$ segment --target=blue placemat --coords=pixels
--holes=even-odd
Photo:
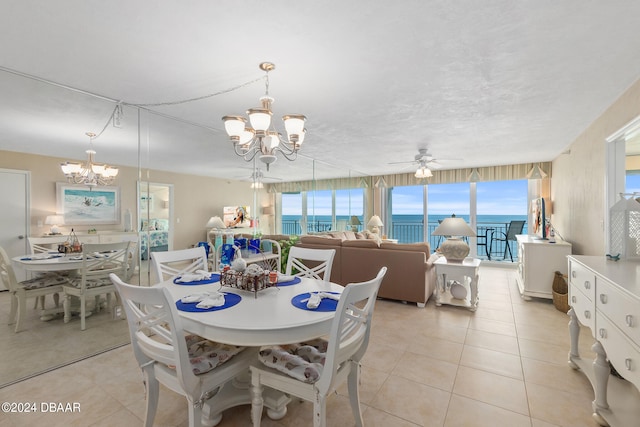
[[[220,275],[216,273],[212,273],[210,279],[198,281],[188,282],[180,282],[176,281],[180,278],[180,276],[176,277],[173,281],[174,284],[181,285],[198,285],[209,284],[214,283],[220,281]]]
[[[307,308],[307,303],[311,293],[304,293],[296,296],[292,298],[291,303],[296,307],[304,310],[311,311],[317,311],[322,312],[335,311],[337,307],[338,301],[330,298],[323,298],[320,303],[318,307],[314,309]],[[340,293],[336,292],[328,292],[328,293],[340,295]]]
[[[24,257],[19,260],[25,261],[38,260],[42,260],[56,258],[62,257],[65,255],[63,254],[58,254],[60,253],[52,254],[51,253],[47,255],[35,255],[31,257]]]
[[[197,302],[191,303],[184,303],[180,300],[176,301],[176,306],[178,310],[189,312],[202,312],[217,311],[232,307],[238,304],[242,300],[241,296],[233,293],[223,293],[225,296],[225,301],[224,305],[220,306],[213,307],[205,309],[196,307],[198,303]]]
[[[283,282],[279,282],[278,281],[277,286],[288,286],[300,283],[301,282],[301,278],[299,277],[297,277],[292,280]]]

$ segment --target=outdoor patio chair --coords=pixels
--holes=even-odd
[[[516,242],[516,235],[521,234],[523,230],[526,221],[517,220],[519,221],[511,221],[508,226],[506,233],[498,231],[492,232],[489,253],[491,253],[494,241],[499,242],[504,242],[505,246],[505,252],[504,250],[503,260],[505,260],[508,252],[511,260],[513,263],[513,256],[510,244],[511,241]]]

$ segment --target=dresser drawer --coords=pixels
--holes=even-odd
[[[596,338],[603,346],[607,354],[607,358],[621,375],[637,387],[640,387],[640,348],[632,343],[604,314],[598,313],[597,329]]]
[[[617,287],[607,280],[598,277],[597,288],[597,304],[599,311],[606,315],[616,326],[634,342],[640,346],[640,313],[638,309],[640,305],[640,301],[629,296],[620,291]]]
[[[569,304],[573,309],[580,323],[588,327],[595,333],[595,304],[593,300],[588,299],[586,295],[575,284],[571,284],[569,288]]]
[[[579,288],[590,300],[594,300],[595,294],[595,274],[584,266],[570,260],[569,265],[569,279],[571,283]]]

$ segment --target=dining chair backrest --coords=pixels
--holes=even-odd
[[[120,296],[129,327],[132,348],[137,361],[140,367],[155,363],[154,369],[160,369],[164,375],[172,376],[179,383],[183,390],[193,390],[199,382],[190,365],[188,352],[181,322],[177,309],[167,288],[155,286],[134,286],[124,283],[117,275],[110,275],[111,280],[114,284]],[[156,376],[161,377],[157,372]]]
[[[344,362],[359,363],[367,349],[370,336],[372,317],[379,288],[388,269],[382,266],[375,278],[365,282],[347,284],[340,297],[329,335],[324,367],[322,374],[316,384],[320,393],[326,394],[334,387],[338,372],[344,368]]]
[[[45,253],[51,251],[57,250],[57,245],[63,243],[68,240],[68,236],[64,235],[55,235],[57,236],[43,237],[29,237],[27,238],[29,245],[31,254]]]
[[[322,280],[329,283],[334,259],[336,253],[335,249],[314,249],[291,246],[288,256],[286,270],[285,274]]]
[[[14,292],[17,287],[17,280],[9,257],[5,250],[0,246],[0,271],[4,285],[10,292]]]
[[[183,274],[189,273],[193,273],[197,270],[201,270],[208,271],[208,266],[206,252],[204,246],[198,246],[193,248],[179,250],[156,252],[151,252],[151,271],[155,274],[152,278],[152,283],[157,283],[174,278]]]
[[[508,228],[507,227],[506,238],[504,238],[508,241],[515,241],[516,239],[516,235],[518,235],[522,233],[524,226],[526,221],[519,220],[515,220],[510,222]]]
[[[94,244],[85,243],[82,247],[82,261],[80,289],[85,289],[88,282],[98,279],[108,278],[109,274],[114,273],[120,277],[125,278],[129,276],[129,268],[132,268],[133,264],[131,260],[131,242],[125,240],[125,242]]]

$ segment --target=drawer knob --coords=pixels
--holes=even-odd
[[[625,366],[628,371],[632,370],[632,359],[628,358],[626,358],[625,361]]]
[[[586,319],[590,319],[591,317],[590,311],[586,310],[585,309],[584,315]]]
[[[633,315],[629,315],[631,314],[627,315],[626,314],[625,321],[628,327],[633,327],[634,325],[634,320]]]
[[[585,281],[584,284],[585,289],[590,289],[590,283],[589,281]]]
[[[602,328],[600,328],[599,333],[599,334],[602,339],[606,339],[607,338],[607,334],[606,329]]]
[[[600,300],[602,304],[606,304],[608,300],[607,295],[605,294],[600,294]]]
[[[572,303],[576,303],[577,301],[577,300],[576,296],[572,296]]]
[[[571,273],[572,278],[576,278],[577,276],[576,272],[574,269]]]

